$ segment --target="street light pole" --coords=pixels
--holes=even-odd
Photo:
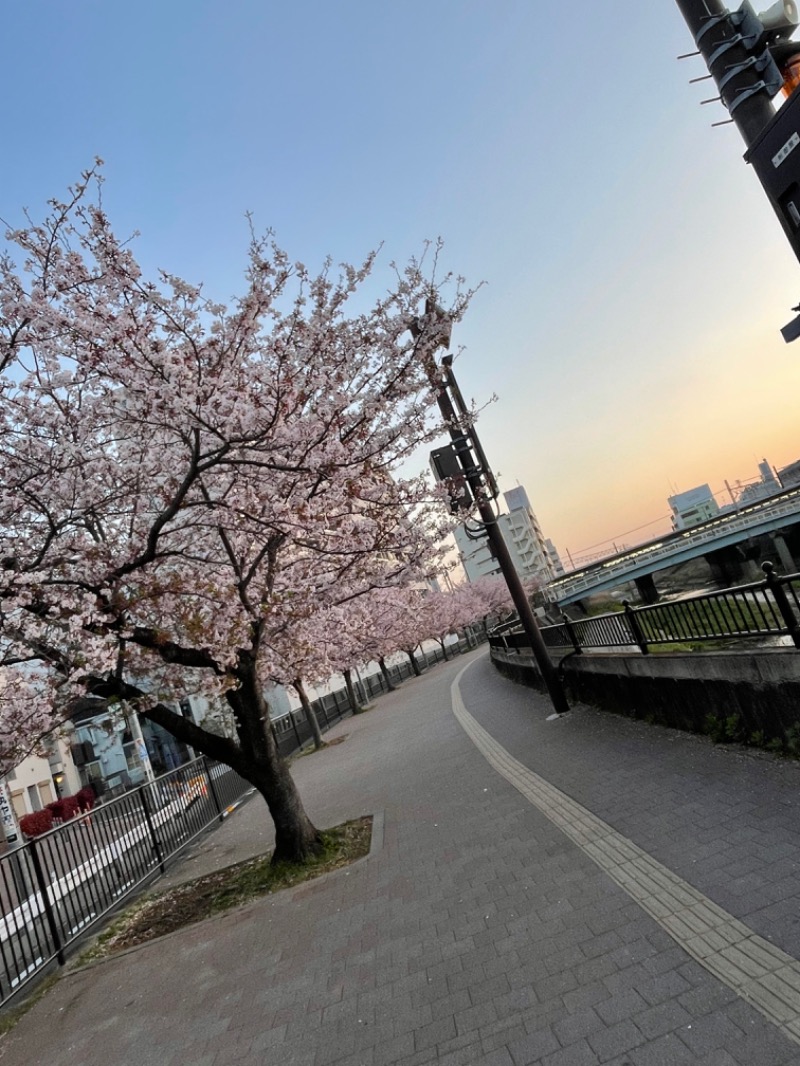
[[[520,621],[556,713],[562,715],[570,710],[561,681],[551,660],[517,570],[500,528],[491,500],[497,497],[498,489],[481,444],[473,427],[465,433],[462,423],[469,414],[452,370],[452,355],[445,355],[439,368],[434,357],[435,346],[449,346],[449,330],[443,331],[440,326],[438,340],[431,351],[424,353],[426,371],[451,438],[455,454],[474,498],[493,553],[498,563],[509,590]],[[428,300],[425,320],[438,319],[440,324],[445,315]],[[416,339],[425,328],[415,324],[410,330]],[[454,407],[451,392],[458,408]]]

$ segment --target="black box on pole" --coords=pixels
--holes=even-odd
[[[744,159],[752,165],[779,219],[796,257],[800,260],[800,90],[796,90],[784,104],[745,153]]]

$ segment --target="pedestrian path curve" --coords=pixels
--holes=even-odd
[[[606,873],[693,958],[776,1025],[790,1039],[800,1044],[800,962],[763,938],[599,818],[510,755],[466,710],[458,682],[469,666],[464,667],[451,684],[452,709],[461,726],[492,767],[565,834]]]

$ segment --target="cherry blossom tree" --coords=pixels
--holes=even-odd
[[[358,267],[326,264],[318,274],[291,260],[270,238],[251,234],[243,292],[228,304],[215,302],[198,287],[164,271],[155,281],[145,278],[128,243],[116,237],[103,209],[99,171],[94,167],[45,218],[8,231],[0,266],[0,757],[11,761],[67,713],[71,700],[87,691],[127,702],[193,748],[234,768],[263,794],[276,827],[275,859],[301,860],[319,841],[272,736],[263,685],[281,669],[277,638],[322,610],[333,610],[378,588],[400,588],[429,574],[444,521],[427,505],[424,481],[392,475],[398,465],[437,433],[425,366],[436,337],[407,329],[427,296],[460,320],[472,296],[455,277],[436,278],[436,251],[392,272],[390,288],[369,304],[365,289],[377,266],[373,253]],[[169,704],[188,692],[221,693],[236,718],[236,739],[217,736],[176,713]]]
[[[446,641],[447,636],[461,632],[478,621],[512,610],[512,603],[508,587],[502,579],[486,578],[472,583],[466,583],[447,590],[431,589],[417,594],[415,615],[418,638],[432,640],[439,644],[445,659],[449,658]]]
[[[503,578],[494,576],[481,578],[462,587],[469,589],[474,598],[470,624],[481,621],[485,631],[489,618],[497,618],[513,613],[515,609],[507,584]]]

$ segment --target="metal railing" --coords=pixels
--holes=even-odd
[[[273,729],[282,756],[290,755],[312,741],[313,735],[312,728],[303,709],[298,709],[272,721]],[[325,731],[352,712],[346,688],[339,688],[311,702],[321,733]],[[357,698],[366,702],[390,690],[381,671],[375,671],[354,676],[353,683]],[[461,636],[458,642],[447,644],[448,656],[461,654],[486,641],[486,635],[474,633],[471,641]],[[386,666],[390,679],[395,685],[415,675],[408,659]],[[426,651],[417,650],[415,657],[418,667],[422,670],[444,660],[445,656],[441,648],[437,647]]]
[[[50,965],[64,964],[68,950],[124,901],[158,874],[215,821],[221,821],[253,786],[229,767],[202,757],[81,814],[0,857],[0,1006],[4,1005]],[[288,756],[306,746],[314,734],[302,708],[272,722],[281,755]],[[322,733],[353,712],[345,688],[311,702]],[[366,700],[389,690],[382,673],[365,675],[356,681],[357,697]],[[391,680],[396,683],[414,674],[409,661],[388,667]],[[415,655],[421,670],[445,657],[439,648]],[[448,646],[449,655],[470,650],[476,643],[462,639]]]
[[[55,960],[63,965],[68,948],[123,900],[157,873],[215,820],[220,820],[252,786],[228,767],[201,757],[76,817],[0,857],[0,1004],[12,997],[39,972]]]
[[[800,574],[777,576],[771,563],[764,563],[765,580],[750,584],[675,601],[635,607],[626,602],[622,611],[575,620],[564,619],[560,624],[542,627],[541,632],[546,646],[555,649],[570,649],[580,655],[584,650],[635,647],[646,655],[655,646],[713,643],[746,638],[790,637],[795,648],[800,648]],[[528,646],[526,636],[517,628],[492,631],[489,640],[493,649],[505,648],[520,651]]]

